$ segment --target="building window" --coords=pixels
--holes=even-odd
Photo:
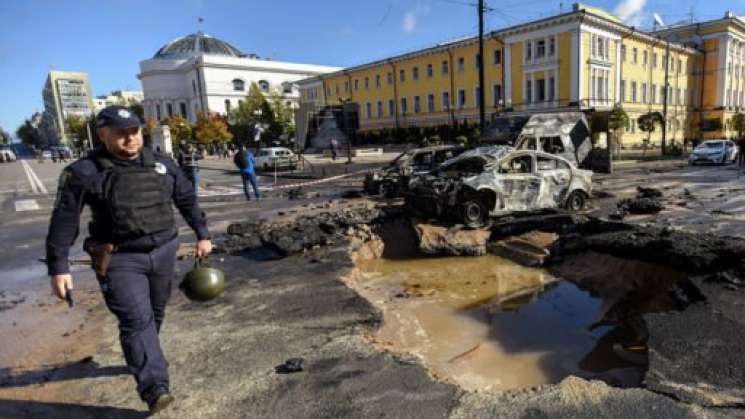
[[[665,103],[665,90],[664,86],[660,86],[659,93],[659,102],[661,105],[664,101]]]
[[[389,99],[388,102],[388,110],[389,116],[393,117],[395,114],[395,106],[394,101],[393,99]]]
[[[461,109],[465,108],[466,104],[466,92],[463,88],[458,91],[458,108]]]
[[[496,83],[493,87],[493,106],[498,108],[501,104],[502,96],[502,92],[501,85],[497,84]]]
[[[464,57],[459,57],[458,60],[458,71],[460,72],[464,71],[465,67],[465,61]]]
[[[371,119],[372,117],[372,109],[371,104],[372,103],[368,102],[366,104],[366,111],[367,119]]]
[[[327,86],[326,89],[327,96],[331,96],[331,87],[329,86]],[[338,94],[338,90],[337,88],[337,92]]]
[[[159,122],[161,119],[161,108],[160,104],[156,104],[155,106],[156,114],[156,118]]]
[[[185,118],[187,117],[187,110],[186,103],[182,102],[179,105],[181,116]]]
[[[652,84],[650,90],[650,103],[652,104],[656,104],[657,102],[657,96],[656,92],[657,88],[656,84]]]
[[[481,90],[480,86],[477,86],[475,89],[475,106],[479,106],[480,108],[481,98]]]
[[[420,104],[420,97],[418,96],[414,96],[414,113],[420,113],[421,109]]]
[[[625,80],[621,80],[620,85],[620,90],[619,94],[620,102],[625,102],[626,98],[625,92],[626,88],[626,82]]]
[[[528,104],[532,103],[532,96],[533,90],[532,81],[528,79],[529,80],[526,80],[525,98],[524,103]]]
[[[167,103],[166,105],[168,117],[172,117],[173,115],[173,110],[172,105],[171,103]]]
[[[442,75],[447,75],[449,72],[449,65],[447,60],[443,60],[441,65],[441,69]]]
[[[377,101],[377,116],[379,119],[383,117],[383,105],[382,101]]]
[[[405,70],[403,69],[402,68],[399,72],[399,80],[400,82],[404,82],[405,80]]]
[[[653,53],[652,56],[652,66],[655,70],[657,67],[657,63],[658,57],[657,53]]]
[[[450,100],[449,93],[450,92],[446,91],[442,93],[442,110],[445,111],[449,111],[450,107]]]
[[[637,83],[636,81],[632,81],[631,84],[631,101],[632,103],[636,103],[637,101]]]
[[[604,44],[603,37],[598,37],[596,38],[597,42],[597,55],[602,58],[603,57],[605,57]]]
[[[264,80],[259,80],[258,83],[258,85],[261,91],[266,92],[268,92],[270,86],[268,81]]]
[[[555,51],[556,43],[555,37],[551,37],[550,39],[549,37],[549,50],[548,55],[552,57],[555,55]]]
[[[407,112],[407,101],[406,97],[403,97],[400,99],[401,103],[401,112],[402,114],[406,114]]]
[[[549,79],[548,86],[548,100],[550,101],[554,101],[555,99],[555,79],[552,75]]]
[[[648,53],[645,49],[645,51],[643,51],[642,61],[642,65],[645,67],[647,66],[648,62]]]
[[[231,110],[231,103],[229,99],[226,99],[224,103],[225,105],[225,110],[226,114],[229,114]]]
[[[427,99],[427,110],[430,114],[431,113],[435,112],[435,103],[434,94],[428,94]]]
[[[624,63],[626,60],[626,47],[627,46],[623,45],[621,47],[621,58]]]
[[[433,77],[433,68],[432,64],[427,64],[426,69],[427,77],[429,78]]]
[[[641,85],[641,97],[642,103],[647,103],[647,85],[644,81]]]
[[[244,91],[245,89],[245,83],[243,80],[239,79],[234,79],[233,81],[232,79],[233,90],[236,91]]]
[[[532,60],[532,41],[525,41],[524,43],[524,47],[525,53],[524,51],[525,57],[525,61],[527,62],[531,62]]]
[[[476,54],[475,57],[475,68],[478,69],[481,67],[481,56],[480,54]]]
[[[367,91],[369,88],[369,77],[365,77],[364,82],[364,87]]]
[[[359,81],[360,80],[356,79],[354,81],[354,90],[357,91],[359,90]]]
[[[633,64],[638,64],[638,51],[636,47],[634,47],[632,51],[632,60]]]
[[[678,66],[677,73],[679,74],[681,73],[682,65],[682,60],[680,59],[678,59]]]
[[[381,77],[378,73],[378,75],[376,75],[376,86],[378,89],[381,85]]]
[[[388,72],[387,75],[387,83],[390,84],[388,85],[393,84],[393,76],[392,72]]]
[[[345,81],[344,84],[344,92],[347,93],[349,92],[350,88],[350,83],[349,81]]]
[[[418,80],[419,76],[418,71],[418,67],[416,66],[415,65],[412,69],[412,79],[414,80]]]
[[[502,53],[501,49],[495,49],[494,51],[493,60],[493,64],[497,65],[501,64],[502,58]]]
[[[541,39],[536,42],[536,53],[535,55],[536,59],[544,58],[546,50],[546,45],[545,40]]]
[[[537,100],[538,102],[542,102],[546,100],[546,98],[545,79],[537,79],[536,82],[536,88]]]
[[[192,84],[193,94],[195,97],[197,94],[196,84],[195,80],[192,80]]]

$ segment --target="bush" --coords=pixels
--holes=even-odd
[[[683,155],[683,149],[680,144],[674,143],[666,147],[665,154],[666,156],[679,157]]]

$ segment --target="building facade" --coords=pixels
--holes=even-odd
[[[65,120],[70,114],[86,118],[94,112],[89,78],[87,72],[51,71],[48,76],[42,92],[44,111],[42,115],[41,131],[47,143],[53,144],[60,143],[70,144],[71,139],[66,131]]]
[[[135,91],[119,90],[117,91],[112,91],[110,94],[97,96],[93,99],[94,108],[96,113],[105,107],[115,105],[130,106],[141,103],[144,99],[144,94],[140,91]]]
[[[441,44],[425,49],[299,81],[302,108],[306,111],[351,102],[358,104],[360,131],[371,131],[401,127],[443,125],[465,120],[478,121],[479,96],[484,94],[488,114],[541,112],[557,110],[608,111],[618,104],[628,113],[630,121],[623,134],[623,143],[640,143],[649,136],[637,127],[637,118],[650,111],[666,114],[667,140],[734,135],[727,123],[734,111],[745,102],[745,47],[745,21],[729,13],[723,19],[690,26],[670,28],[656,32],[644,32],[625,25],[617,18],[604,10],[576,3],[571,12],[491,32],[485,35],[483,60],[478,54],[478,38],[474,37]],[[484,65],[484,90],[478,86],[479,65]],[[653,144],[661,141],[661,126],[650,137]]]
[[[292,63],[263,59],[253,54],[245,54],[228,43],[199,32],[177,39],[160,48],[153,58],[141,62],[138,77],[141,81],[144,95],[143,105],[145,117],[158,120],[178,114],[195,123],[199,112],[213,112],[227,114],[244,100],[252,83],[256,83],[266,95],[280,95],[290,106],[297,106],[299,94],[296,82],[301,79],[340,70],[334,67]]]

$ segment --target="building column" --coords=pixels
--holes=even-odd
[[[512,88],[511,65],[511,44],[507,43],[504,46],[504,87],[503,85],[505,102],[504,105],[506,107],[512,107]]]

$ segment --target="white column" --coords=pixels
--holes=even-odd
[[[511,44],[508,43],[504,45],[504,86],[503,86],[505,98],[505,107],[510,107],[512,104],[512,89],[511,66]]]
[[[621,40],[615,40],[616,50],[615,75],[615,91],[613,96],[616,103],[621,103],[622,101],[620,97],[621,72]]]
[[[531,73],[530,73],[531,93],[531,104],[535,104],[537,100],[537,95],[535,79],[535,73],[533,72]]]
[[[580,36],[581,32],[579,28],[571,33],[571,75],[570,74],[571,81],[571,88],[570,97],[571,101],[578,101],[580,98],[580,94],[582,79],[582,72],[583,66],[580,65],[579,61],[582,54],[583,47]]]

